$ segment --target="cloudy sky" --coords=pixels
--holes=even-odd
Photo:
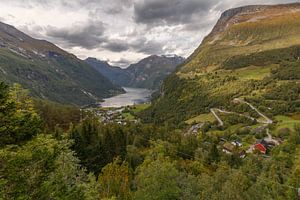
[[[133,62],[152,54],[175,54],[186,57],[190,55],[199,45],[204,36],[210,31],[223,11],[230,8],[252,4],[273,4],[293,2],[298,0],[187,0],[0,0],[0,21],[13,25],[33,37],[50,41],[81,58],[92,57],[108,61],[112,64],[124,67]]]

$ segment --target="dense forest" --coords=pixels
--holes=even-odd
[[[0,199],[148,199],[275,199],[297,199],[297,187],[300,183],[300,127],[296,127],[286,135],[283,144],[272,149],[267,159],[255,153],[242,159],[238,151],[230,155],[223,153],[218,147],[218,141],[222,138],[230,138],[231,134],[225,131],[222,135],[211,135],[206,133],[205,126],[200,135],[186,135],[167,126],[154,126],[150,124],[130,124],[123,126],[116,124],[101,124],[97,118],[90,116],[82,121],[63,117],[76,116],[76,109],[48,103],[46,107],[42,107],[28,96],[26,91],[17,85],[10,88],[5,84],[0,83],[0,133],[1,139],[0,148]],[[59,124],[70,123],[67,129]],[[56,116],[57,109],[61,109],[60,117]],[[56,119],[55,123],[48,119]]]

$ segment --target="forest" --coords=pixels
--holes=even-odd
[[[90,116],[82,120],[77,117],[78,111],[74,108],[62,105],[58,106],[49,102],[43,106],[38,102],[28,96],[28,92],[17,85],[10,87],[1,82],[0,87],[0,188],[0,199],[116,199],[120,200],[127,199],[192,199],[297,199],[297,187],[300,183],[300,127],[294,127],[285,138],[284,142],[272,150],[267,158],[260,156],[258,152],[241,159],[239,151],[234,151],[231,155],[223,153],[217,146],[221,138],[230,138],[232,134],[225,130],[222,135],[209,135],[203,126],[201,134],[195,135],[187,135],[165,124],[160,126],[149,124],[128,124],[124,126],[116,124],[101,124],[96,117]],[[69,123],[67,129],[65,123]]]

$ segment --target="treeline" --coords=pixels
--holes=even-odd
[[[46,100],[34,99],[33,103],[36,110],[39,115],[43,120],[45,128],[50,131],[54,131],[54,130],[59,128],[60,129],[67,130],[69,127],[70,123],[79,123],[81,119],[81,114],[80,108],[79,108],[75,106],[60,104],[55,102],[48,101]]]
[[[249,55],[242,55],[234,56],[225,61],[222,65],[222,68],[231,70],[236,69],[242,68],[250,66],[266,66],[271,64],[275,64],[286,65],[286,63],[291,63],[299,61],[300,55],[300,46],[295,46],[291,47],[282,49],[275,49],[261,52],[253,53]]]

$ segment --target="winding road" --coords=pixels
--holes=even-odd
[[[263,120],[256,119],[250,116],[234,112],[227,111],[216,108],[211,108],[210,111],[214,116],[218,122],[219,124],[219,126],[224,126],[224,122],[222,120],[216,113],[216,111],[220,112],[221,113],[230,114],[234,114],[238,115],[242,117],[245,117],[253,121],[255,121],[255,120],[260,123],[265,124],[271,124],[274,122],[262,113],[255,107],[251,104],[250,103],[238,98],[235,98],[233,101],[241,103],[245,103],[246,104],[253,110],[258,113],[258,115],[265,119]]]

